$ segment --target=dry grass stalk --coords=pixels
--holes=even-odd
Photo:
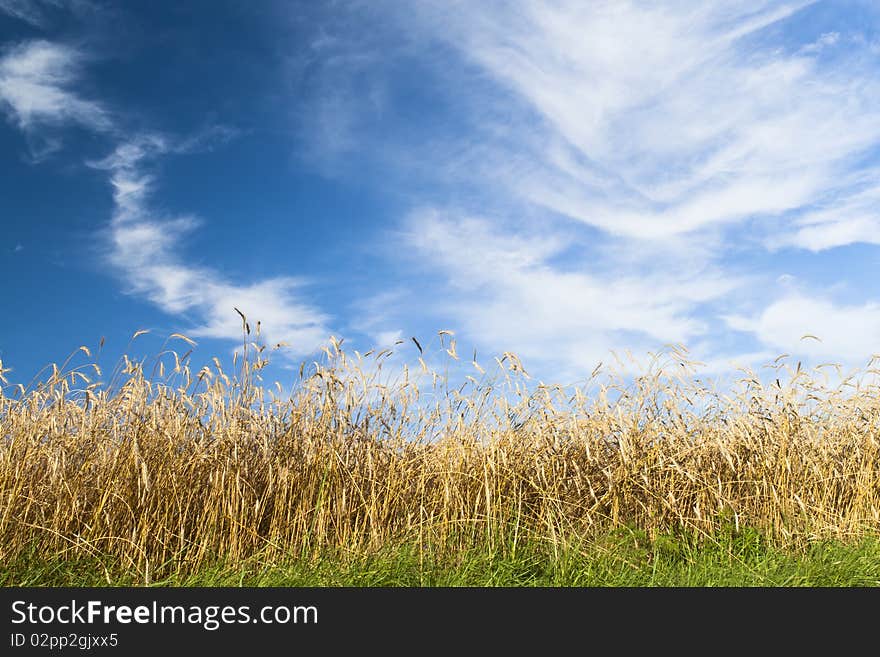
[[[780,542],[794,543],[818,536],[845,538],[880,528],[880,389],[852,379],[833,389],[798,367],[769,387],[748,373],[735,393],[716,393],[694,380],[682,349],[655,359],[645,374],[629,381],[595,372],[587,390],[533,384],[515,354],[505,354],[496,371],[449,390],[449,380],[430,371],[421,388],[407,367],[392,382],[379,376],[390,351],[351,356],[333,339],[324,364],[303,370],[291,396],[256,384],[266,360],[262,347],[253,343],[248,362],[237,364],[242,376],[227,376],[218,362],[194,374],[175,351],[171,373],[148,379],[143,364],[126,359],[109,386],[92,383],[87,368],[54,367],[46,380],[28,391],[5,388],[0,397],[0,558],[5,561],[36,549],[41,554],[110,556],[149,579],[153,573],[186,572],[212,562],[307,557],[330,548],[358,552],[408,540],[433,549],[495,548],[534,539],[558,546],[571,539],[625,524],[650,533],[683,531],[707,537],[731,525],[757,527]],[[441,346],[457,361],[454,342],[442,342]]]

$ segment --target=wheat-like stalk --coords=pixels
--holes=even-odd
[[[349,354],[332,338],[322,363],[301,370],[291,394],[258,383],[268,359],[257,343],[232,377],[216,364],[191,373],[187,353],[146,375],[144,364],[124,358],[109,385],[91,381],[98,366],[58,367],[30,389],[3,387],[0,400],[0,560],[7,561],[35,551],[41,555],[110,557],[148,579],[157,573],[186,573],[216,561],[306,558],[330,549],[357,553],[408,540],[429,549],[458,550],[542,541],[554,546],[625,524],[653,535],[674,530],[709,539],[720,531],[751,526],[782,543],[795,544],[817,537],[850,538],[880,528],[880,392],[869,369],[833,388],[822,381],[821,370],[787,369],[769,386],[748,372],[734,389],[718,393],[694,378],[683,348],[655,357],[645,372],[631,378],[596,370],[586,386],[550,386],[530,381],[517,355],[506,352],[489,373],[472,359],[481,379],[463,375],[459,386],[428,368],[418,342],[420,367],[401,366],[394,377],[382,376],[390,351]],[[443,331],[439,346],[459,363],[455,345]]]

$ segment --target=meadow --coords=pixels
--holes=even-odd
[[[319,361],[300,366],[290,387],[264,384],[261,377],[272,351],[243,318],[244,342],[227,372],[220,361],[191,372],[191,339],[174,333],[168,347],[152,359],[123,359],[108,378],[93,361],[86,346],[29,386],[3,385],[0,401],[0,584],[449,585],[879,585],[880,576],[880,392],[872,360],[863,371],[829,377],[832,365],[806,369],[783,355],[761,373],[743,371],[732,386],[716,387],[698,377],[685,348],[672,345],[631,375],[600,367],[577,386],[548,385],[531,379],[516,354],[502,353],[488,368],[457,353],[453,334],[443,330],[434,341],[457,375],[428,366],[428,354],[416,340],[360,355],[332,338]]]

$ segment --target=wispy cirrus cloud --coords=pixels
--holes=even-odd
[[[6,49],[0,59],[0,103],[8,117],[12,119],[21,130],[30,131],[47,126],[52,127],[73,124],[98,132],[106,133],[112,130],[114,126],[110,113],[98,102],[81,98],[73,87],[79,78],[83,54],[75,48],[43,40],[33,40],[17,44]]]
[[[89,0],[0,0],[0,11],[16,19],[21,20],[39,29],[45,29],[51,26],[58,12],[65,10],[71,11],[75,14],[86,14],[96,11],[94,4]]]
[[[498,230],[497,223],[480,217],[457,216],[435,211],[423,211],[410,217],[406,240],[420,258],[430,259],[446,276],[452,288],[440,304],[443,311],[455,317],[470,338],[495,350],[513,349],[528,362],[551,363],[557,373],[589,370],[606,357],[610,346],[652,350],[665,343],[689,342],[707,332],[707,322],[693,314],[696,306],[718,300],[744,281],[694,264],[667,269],[649,278],[616,270],[607,273],[586,271],[581,267],[560,268],[557,258],[571,246],[561,237],[535,231],[508,234]]]
[[[183,239],[203,223],[194,216],[164,217],[151,208],[149,201],[156,188],[156,180],[148,171],[150,161],[168,153],[187,149],[190,142],[175,143],[162,136],[148,135],[122,143],[107,157],[89,165],[108,172],[113,190],[115,209],[108,231],[108,261],[127,283],[129,292],[146,299],[168,314],[187,318],[190,325],[186,330],[193,337],[236,339],[241,338],[241,321],[233,309],[240,308],[253,322],[260,321],[269,340],[289,342],[291,355],[312,353],[328,336],[328,315],[302,298],[307,281],[289,276],[282,276],[246,284],[232,282],[215,267],[187,263],[179,245]]]
[[[798,209],[840,193],[836,180],[855,166],[866,151],[880,142],[880,86],[868,63],[854,55],[827,66],[819,61],[820,51],[837,43],[824,34],[812,50],[787,51],[761,33],[814,2],[719,2],[706,4],[610,2],[524,2],[503,13],[495,3],[458,4],[455,11],[441,14],[431,2],[424,6],[438,37],[446,40],[529,110],[518,130],[494,130],[516,138],[496,141],[497,150],[482,173],[522,199],[584,222],[607,233],[639,239],[654,239]],[[495,167],[496,162],[512,158],[534,164],[508,178],[509,167]]]
[[[344,159],[362,149],[372,124],[380,120],[390,101],[388,97],[390,81],[387,76],[397,46],[391,44],[388,38],[390,27],[373,24],[367,30],[361,28],[370,21],[370,12],[356,3],[346,3],[332,7],[314,4],[297,8],[294,20],[297,29],[310,35],[286,61],[285,70],[295,89],[289,110],[293,119],[298,156],[329,175],[336,175],[344,165]],[[370,148],[375,150],[381,147],[382,138],[371,140]]]
[[[810,1],[680,3],[538,1],[455,3],[424,1],[398,18],[409,41],[444,44],[436,59],[437,80],[447,85],[453,106],[467,118],[468,133],[445,135],[455,147],[419,150],[417,172],[466,185],[486,211],[474,207],[435,212],[444,203],[425,203],[410,215],[408,244],[416,246],[422,268],[433,266],[445,279],[447,288],[434,294],[447,315],[491,345],[503,343],[541,360],[592,354],[622,346],[654,348],[659,341],[680,340],[699,344],[711,359],[746,334],[758,342],[741,353],[765,354],[785,343],[773,319],[789,298],[771,284],[778,272],[749,271],[747,264],[784,245],[815,254],[837,246],[880,241],[872,158],[880,144],[880,64],[865,38],[835,29],[813,33],[793,20],[817,3]],[[815,308],[872,313],[872,298],[851,307],[815,290]],[[852,355],[865,341],[844,345],[830,336],[826,344]],[[751,320],[735,326],[723,320],[734,310]],[[573,234],[582,251],[562,248]],[[500,253],[519,253],[522,257],[515,266]]]
[[[61,3],[50,0],[47,2],[41,2],[38,0],[0,0],[0,11],[12,17],[26,22],[36,27],[45,27],[48,21],[47,12],[47,7],[57,6]]]
[[[778,299],[765,308],[755,317],[730,316],[725,319],[732,328],[758,335],[764,343],[782,352],[801,354],[818,358],[862,364],[875,354],[880,354],[880,303],[870,302],[859,304],[837,303],[826,297],[795,292]]]
[[[103,159],[86,163],[93,168],[106,171],[113,190],[114,212],[106,231],[106,261],[125,282],[130,293],[148,300],[166,313],[183,318],[189,325],[187,332],[193,336],[237,340],[241,338],[241,322],[233,308],[239,308],[255,321],[260,320],[269,339],[289,342],[292,354],[311,353],[327,336],[327,315],[301,297],[305,281],[286,275],[245,284],[233,282],[216,267],[188,263],[180,247],[181,240],[203,223],[193,216],[164,217],[149,206],[157,185],[155,177],[149,173],[150,163],[163,156],[190,152],[233,137],[236,131],[217,125],[178,141],[159,134],[128,135],[101,102],[82,99],[73,86],[80,76],[83,55],[74,48],[41,40],[27,41],[8,49],[0,61],[0,98],[7,113],[23,132],[40,134],[44,128],[79,126],[112,138],[118,145]]]
[[[769,236],[766,243],[769,249],[775,250],[782,247],[792,247],[817,252],[858,243],[880,245],[880,183],[880,168],[867,167],[840,181],[843,193],[823,201],[799,214],[790,226]]]

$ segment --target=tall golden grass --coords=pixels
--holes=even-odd
[[[849,538],[880,529],[880,393],[870,368],[833,386],[823,381],[820,368],[809,371],[778,361],[779,378],[768,386],[748,371],[730,391],[715,391],[697,379],[682,347],[657,355],[638,376],[627,377],[598,369],[585,385],[565,387],[531,382],[514,354],[506,353],[487,374],[479,364],[460,361],[450,334],[442,331],[439,339],[447,358],[474,371],[456,387],[420,359],[412,367],[393,363],[391,350],[350,354],[333,338],[321,362],[300,369],[289,394],[258,379],[267,362],[264,345],[247,343],[230,376],[219,364],[191,373],[186,356],[164,350],[154,364],[124,358],[110,382],[98,383],[98,366],[56,367],[31,389],[5,387],[0,395],[0,560],[7,562],[25,555],[110,558],[148,581],[159,574],[192,572],[211,563],[306,558],[330,549],[358,554],[404,541],[430,550],[495,549],[536,541],[554,547],[626,524],[653,535],[674,531],[705,537],[740,527],[758,528],[774,540],[793,544],[815,537]]]

